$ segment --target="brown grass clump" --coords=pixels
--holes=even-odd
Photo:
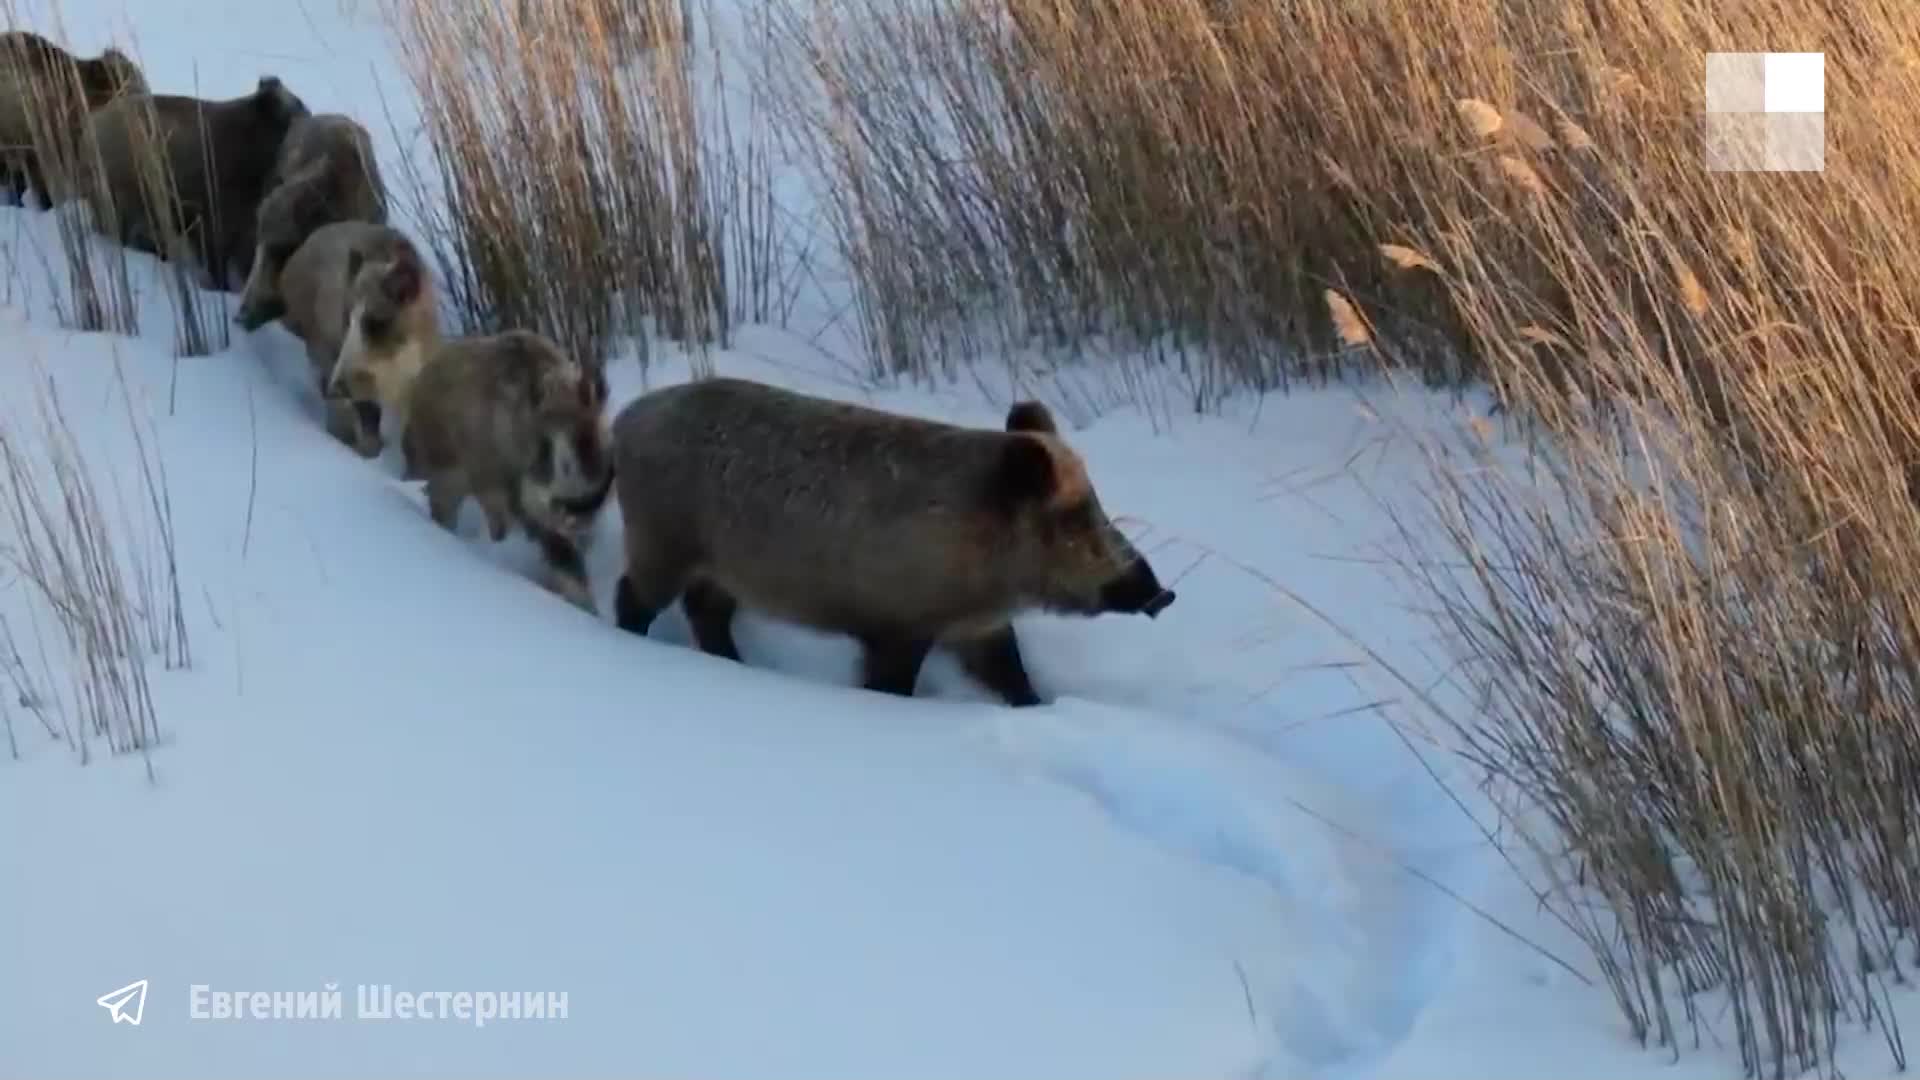
[[[1920,891],[1920,511],[1920,21],[1898,0],[1605,0],[1552,6],[1509,0],[925,0],[784,0],[784,29],[803,49],[817,93],[801,102],[870,346],[893,370],[928,371],[992,346],[1120,344],[1180,357],[1196,398],[1384,359],[1443,383],[1484,378],[1511,415],[1552,434],[1552,498],[1450,451],[1435,456],[1438,529],[1407,526],[1432,559],[1411,565],[1459,646],[1475,712],[1451,715],[1459,743],[1502,793],[1503,831],[1536,854],[1544,905],[1581,934],[1635,1034],[1674,1048],[1710,1040],[1724,1015],[1747,1068],[1773,1077],[1824,1065],[1849,1024],[1872,1025],[1905,1063],[1886,996],[1914,970]],[[1825,50],[1827,166],[1823,174],[1719,173],[1705,166],[1704,51]]]
[[[33,381],[36,425],[17,414],[0,418],[0,554],[0,563],[25,587],[11,619],[0,616],[0,683],[8,702],[0,710],[9,752],[18,757],[24,735],[14,724],[15,706],[35,719],[48,740],[60,744],[84,764],[102,747],[109,754],[141,754],[152,779],[151,750],[162,735],[147,666],[158,657],[169,670],[191,666],[168,479],[151,431],[136,419],[130,389],[122,379],[116,386],[140,469],[130,489],[99,470],[75,435],[51,380],[43,370]],[[40,367],[40,357],[22,354],[18,360]]]
[[[116,207],[107,186],[101,181],[96,147],[82,148],[93,160],[84,164],[80,176],[96,222],[108,236],[120,236],[119,220],[131,211],[141,216],[140,226],[163,254],[166,295],[173,317],[173,342],[177,357],[203,356],[225,349],[231,340],[231,326],[220,301],[209,303],[202,289],[210,281],[209,268],[199,266],[189,229],[218,230],[218,220],[189,223],[181,211],[177,181],[168,155],[162,121],[144,96],[130,128],[133,144],[129,153],[138,166],[142,208]]]
[[[1339,371],[1338,333],[1320,300],[1328,283],[1340,282],[1363,300],[1381,295],[1389,271],[1363,256],[1391,232],[1430,217],[1421,206],[1428,193],[1463,191],[1461,121],[1519,134],[1495,145],[1518,156],[1555,143],[1540,123],[1506,124],[1498,108],[1520,93],[1521,73],[1508,63],[1475,102],[1437,72],[1475,73],[1499,56],[1504,17],[1488,0],[1466,0],[1416,12],[1399,3],[1223,4],[1208,0],[941,0],[902,6],[886,0],[781,0],[785,30],[808,60],[813,93],[792,95],[805,111],[833,224],[851,265],[869,345],[895,370],[925,371],[998,345],[1147,348],[1184,357],[1207,399],[1241,386],[1278,387],[1300,370]],[[1382,316],[1431,347],[1465,342],[1434,295],[1398,296]],[[1433,347],[1421,359],[1444,375],[1453,363]],[[1528,101],[1529,115],[1556,115],[1546,104]],[[1520,11],[1513,17],[1536,26],[1548,17]]]
[[[435,253],[453,305],[472,331],[526,326],[547,334],[581,356],[604,360],[628,335],[641,335],[649,318],[664,335],[702,347],[728,339],[740,294],[760,296],[772,269],[749,256],[765,247],[765,164],[751,135],[741,144],[697,95],[688,41],[692,15],[682,0],[522,0],[512,5],[475,5],[446,0],[391,0],[388,13],[409,78],[419,97],[431,159],[403,163],[414,192],[422,239]]]
[[[683,47],[691,43],[693,34],[692,9],[684,0],[673,0],[669,3],[642,4],[629,0],[517,0],[521,22],[557,16],[561,19],[589,23],[596,38],[604,39],[615,51],[630,54],[657,47]]]
[[[57,219],[58,242],[63,259],[58,267],[48,252],[39,252],[58,318],[69,329],[134,334],[138,329],[138,314],[124,252],[101,244],[82,215],[64,212]],[[53,191],[68,191],[85,151],[75,136],[86,109],[85,91],[73,69],[48,71],[21,50],[0,48],[0,94],[14,88],[22,92],[32,152]],[[0,32],[28,26],[27,13],[13,0],[0,0]],[[0,160],[0,170],[10,167],[10,160]],[[0,159],[6,158],[6,147],[0,147]]]
[[[1871,1030],[1901,1067],[1907,1051],[1890,1002],[1915,972],[1920,871],[1913,828],[1920,806],[1920,384],[1915,360],[1920,284],[1911,274],[1920,219],[1920,67],[1889,58],[1916,56],[1920,28],[1902,8],[1852,9],[1844,26],[1824,21],[1816,5],[1778,1],[1755,5],[1613,4],[1606,30],[1560,12],[1554,40],[1572,44],[1584,67],[1533,70],[1527,83],[1566,86],[1557,152],[1541,152],[1513,109],[1470,116],[1461,138],[1510,145],[1452,151],[1458,176],[1422,189],[1413,219],[1391,231],[1417,242],[1381,252],[1394,271],[1425,270],[1506,406],[1553,435],[1545,487],[1496,470],[1477,440],[1435,454],[1432,525],[1408,521],[1405,536],[1428,557],[1410,567],[1457,644],[1474,711],[1448,715],[1466,755],[1494,781],[1507,837],[1536,856],[1543,904],[1582,937],[1636,1035],[1676,1049],[1712,1041],[1724,1018],[1750,1072],[1775,1078],[1833,1066],[1835,1046],[1848,1030]],[[1697,127],[1700,63],[1682,45],[1827,41],[1829,163],[1825,174],[1723,174],[1705,169]],[[1644,57],[1631,81],[1605,73],[1607,57]],[[1495,73],[1467,67],[1468,85]]]
[[[113,242],[119,217],[130,209],[117,206],[95,178],[98,174],[97,150],[83,137],[86,97],[75,70],[48,70],[0,48],[0,88],[16,86],[24,90],[31,145],[55,202],[57,236],[62,257],[58,268],[48,252],[39,252],[59,319],[72,329],[138,334],[139,320],[126,249]],[[140,165],[147,233],[170,258],[160,267],[173,320],[174,348],[178,357],[208,355],[229,345],[231,330],[221,304],[208,302],[177,204],[174,178],[156,129],[153,110],[144,109],[133,156]],[[11,0],[0,0],[0,30],[32,29],[57,41],[65,38],[61,8],[56,1],[37,11]]]

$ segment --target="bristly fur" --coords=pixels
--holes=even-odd
[[[346,331],[327,391],[331,396],[378,402],[381,408],[395,411],[404,427],[413,384],[440,342],[437,307],[429,275],[414,244],[389,242],[373,252],[349,251],[346,272],[349,307]],[[384,229],[388,239],[402,236],[396,230]]]
[[[123,94],[144,94],[149,89],[140,67],[117,48],[108,48],[95,58],[79,58],[42,36],[26,31],[0,32],[0,184],[12,201],[24,204],[29,191],[48,210],[72,185],[67,173],[77,161],[88,114]],[[43,134],[59,161],[42,161],[35,139],[36,113]]]
[[[335,222],[358,221],[382,226],[388,221],[387,194],[367,130],[351,118],[340,114],[319,114],[296,119],[285,140],[257,213],[255,250],[235,321],[245,329],[254,330],[277,315],[278,279],[285,262],[316,229]]]
[[[572,359],[547,338],[528,330],[443,341],[426,362],[412,388],[402,439],[409,474],[424,478],[431,514],[445,529],[455,530],[460,505],[471,494],[481,506],[493,541],[503,540],[515,523],[540,545],[550,571],[548,587],[590,613],[595,610],[582,553],[594,517],[611,487],[609,437],[604,417],[605,384],[595,368]]]
[[[1059,438],[1045,407],[1027,402],[1009,411],[1006,431],[970,429],[824,399],[740,379],[712,378],[655,391],[631,402],[614,421],[615,489],[626,527],[627,569],[616,591],[616,621],[631,632],[645,633],[660,609],[680,595],[701,649],[738,660],[729,621],[740,603],[815,629],[852,635],[865,646],[867,688],[911,695],[922,660],[935,643],[954,647],[968,671],[1014,705],[1037,704],[1010,621],[1018,612],[1035,608],[1085,615],[1113,612],[1156,613],[1172,601],[1146,562],[1108,522],[1077,454]]]
[[[413,379],[439,342],[438,307],[431,281],[412,242],[395,228],[361,222],[337,222],[317,228],[286,262],[274,311],[288,330],[305,342],[316,385],[327,405],[327,426],[330,433],[365,456],[377,456],[383,447],[379,432],[381,410],[404,412]]]
[[[1009,431],[1026,431],[1045,434],[1057,435],[1058,431],[1050,411],[1041,403],[1029,400],[1016,403],[1010,408],[1005,427]]]
[[[169,258],[173,253],[160,250],[164,230],[155,208],[149,206],[142,178],[147,158],[143,147],[158,146],[172,180],[180,217],[176,224],[214,287],[226,292],[235,269],[244,277],[251,270],[258,212],[285,138],[295,121],[310,114],[304,103],[274,75],[261,76],[253,92],[227,100],[207,100],[175,95],[124,94],[90,115],[86,132],[97,147],[102,172],[88,192],[95,197],[95,221],[123,244]]]
[[[599,482],[584,492],[576,494],[560,492],[553,495],[551,499],[552,504],[558,511],[575,518],[583,519],[592,518],[600,512],[612,492],[615,475],[614,463],[609,457],[607,466],[602,472]]]

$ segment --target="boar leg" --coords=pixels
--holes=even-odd
[[[377,428],[368,430],[354,403],[342,398],[327,398],[324,403],[326,412],[326,430],[338,440],[350,447],[359,455],[367,459],[377,458],[384,449],[384,444]]]
[[[20,193],[20,205],[24,207],[28,206],[27,196],[29,192],[39,201],[41,210],[51,209],[54,204],[52,189],[47,180],[43,164],[36,154],[25,158],[22,169],[25,187]]]
[[[9,203],[26,206],[26,195],[29,185],[28,175],[24,161],[0,156],[0,187],[6,192]]]
[[[705,579],[697,579],[689,584],[682,595],[682,604],[698,646],[707,653],[735,661],[741,661],[730,626],[738,608],[737,598],[722,586]]]
[[[1042,704],[1027,674],[1013,627],[1009,625],[981,638],[951,643],[965,672],[1000,696],[1011,707],[1027,707]]]
[[[233,232],[217,219],[217,210],[213,221],[204,215],[200,220],[200,229],[196,234],[198,255],[213,291],[232,292],[230,274],[234,261]]]
[[[519,505],[509,489],[489,487],[476,492],[476,501],[480,504],[486,521],[489,538],[495,543],[503,542],[507,537],[513,522],[517,519],[527,533],[545,548],[545,542],[538,527]]]
[[[865,670],[864,687],[869,690],[909,697],[913,696],[919,672],[932,643],[926,640],[904,637],[867,635],[861,638],[865,651],[864,666]]]
[[[597,613],[588,581],[588,575],[581,549],[572,538],[523,513],[520,517],[521,526],[538,542],[550,573],[549,589],[589,613]]]
[[[407,481],[420,480],[426,475],[423,454],[418,445],[417,429],[410,424],[401,429],[400,435],[403,466],[402,479]]]
[[[459,510],[469,491],[465,475],[458,470],[449,470],[427,478],[425,485],[430,515],[435,522],[448,531],[457,533]]]
[[[614,599],[616,625],[621,629],[645,637],[658,613],[680,593],[690,577],[694,566],[689,561],[672,557],[648,542],[644,529],[629,520],[626,524],[626,570],[617,582]]]

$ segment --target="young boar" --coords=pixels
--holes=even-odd
[[[270,309],[290,332],[304,341],[317,386],[327,406],[327,428],[331,434],[366,457],[376,457],[384,447],[379,432],[382,408],[403,408],[413,381],[441,338],[433,283],[413,243],[395,228],[361,222],[338,222],[317,228],[286,262]]]
[[[831,401],[741,379],[711,378],[645,394],[620,411],[612,426],[617,501],[625,524],[626,570],[616,589],[616,620],[621,628],[644,635],[663,607],[679,594],[700,649],[738,661],[730,623],[739,604],[815,629],[852,635],[863,645],[865,688],[911,697],[925,656],[936,643],[954,647],[965,669],[1012,706],[1038,705],[1010,620],[1018,612],[1035,609],[1067,614],[1138,613],[1155,617],[1176,599],[1105,515],[1081,459],[1062,439],[1047,408],[1034,401],[1013,406],[1001,431],[972,429]]]
[[[339,114],[318,114],[296,120],[283,144],[267,193],[260,204],[255,229],[255,249],[234,322],[250,331],[276,317],[281,306],[278,300],[279,276],[287,260],[316,229],[335,222],[358,221],[384,226],[388,219],[385,186],[374,157],[370,136],[358,122]]]
[[[450,531],[456,528],[460,506],[472,494],[485,513],[490,537],[499,543],[516,523],[540,546],[550,572],[546,587],[589,612],[595,612],[582,552],[587,526],[608,496],[612,483],[604,409],[606,384],[598,369],[575,362],[548,339],[528,330],[444,341],[423,367],[404,404],[402,444],[408,475],[423,477],[432,518]]]
[[[23,203],[29,190],[45,209],[54,205],[56,187],[48,183],[49,168],[64,176],[79,159],[80,142],[89,112],[126,93],[145,94],[148,86],[138,65],[118,49],[109,48],[94,58],[79,58],[40,35],[25,31],[0,32],[0,177],[12,201]],[[42,161],[41,148],[52,150],[57,161]]]
[[[250,271],[258,211],[287,133],[310,110],[277,76],[261,76],[253,93],[227,100],[207,100],[175,95],[124,94],[90,115],[86,133],[98,151],[100,173],[90,188],[97,224],[126,246],[171,258],[182,253],[161,250],[170,228],[177,229],[214,288],[227,292],[234,268],[244,275]],[[163,163],[172,181],[178,218],[168,223],[148,203],[149,172]]]

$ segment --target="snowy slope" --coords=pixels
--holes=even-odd
[[[169,479],[193,665],[152,675],[162,742],[151,754],[85,765],[9,702],[1,703],[18,755],[0,766],[0,1076],[409,1074],[772,1077],[1354,1077],[1614,1075],[1666,1061],[1627,1043],[1605,998],[1476,914],[1471,902],[1584,970],[1431,774],[1450,766],[1410,725],[1419,714],[1351,636],[1410,673],[1431,677],[1438,655],[1376,553],[1394,532],[1382,502],[1414,511],[1426,466],[1405,434],[1459,422],[1453,401],[1376,386],[1296,393],[1166,424],[1116,406],[1073,434],[1111,511],[1123,516],[1181,600],[1157,621],[1034,618],[1020,627],[1045,708],[1004,710],[937,655],[912,701],[859,692],[851,644],[744,616],[741,667],[692,651],[676,611],[643,642],[574,610],[533,585],[528,544],[440,531],[388,462],[362,462],[322,432],[294,340],[271,326],[210,357],[174,361],[151,263],[134,260],[147,311],[140,340],[60,330],[40,270],[21,270],[0,295],[0,430],[31,441],[55,393],[99,483],[131,485],[141,465],[128,413],[151,425]],[[155,87],[228,97],[271,70],[319,110],[360,115],[389,161],[414,116],[371,5],[289,0],[70,1],[66,39],[81,52],[131,38]],[[858,386],[845,345],[750,327],[718,370],[973,423],[996,424],[1006,405],[969,386],[930,391]],[[566,1018],[491,1022],[354,1018],[361,984],[408,991],[564,991]],[[343,991],[344,1020],[193,1019],[191,986],[223,991]],[[56,252],[50,215],[0,208],[0,269]],[[45,607],[12,569],[0,569],[0,618],[45,627]],[[114,1026],[94,998],[139,978],[151,981],[143,1023]],[[603,609],[617,573],[618,520],[604,516],[590,561]],[[644,388],[637,362],[613,367],[614,409]],[[686,359],[665,354],[645,376],[654,384],[687,378]],[[1699,1056],[1686,1075],[1726,1075],[1726,1057]]]
[[[625,1067],[672,1075],[1242,1075],[1270,1061],[1292,1076],[1384,1048],[1408,1022],[1433,900],[1290,804],[1384,837],[1409,806],[1377,766],[1390,751],[1364,717],[1336,715],[1370,692],[1288,669],[1339,659],[1330,643],[1224,565],[1204,563],[1180,582],[1182,602],[1158,622],[1037,620],[1028,637],[1036,681],[1060,703],[1017,713],[987,703],[949,661],[929,665],[924,699],[904,703],[853,690],[850,645],[749,619],[741,669],[688,650],[677,616],[643,644],[556,601],[526,579],[532,553],[447,537],[427,520],[417,495],[330,442],[287,380],[246,348],[174,366],[164,347],[23,327],[7,312],[21,346],[0,380],[12,431],[36,432],[34,373],[52,370],[64,410],[103,475],[132,456],[117,371],[156,426],[171,483],[195,657],[193,670],[155,676],[163,737],[150,787],[136,757],[85,766],[16,717],[25,760],[7,766],[0,801],[20,885],[4,890],[0,1035],[8,1075],[263,1073],[297,1060],[304,1070],[599,1074]],[[1220,465],[1215,439],[1148,438],[1118,419],[1080,437],[1114,502],[1157,522],[1216,522],[1201,542],[1289,561],[1285,511],[1260,511],[1256,470],[1195,492],[1181,478]],[[364,983],[416,990],[566,990],[567,1020],[492,1024],[190,1020],[189,986],[305,991]],[[105,1030],[93,997],[140,977],[155,987],[142,1027]],[[617,519],[603,523],[594,569],[604,595],[617,549]],[[726,369],[773,379],[777,373],[738,359]],[[1183,549],[1171,542],[1154,557],[1178,568]]]

